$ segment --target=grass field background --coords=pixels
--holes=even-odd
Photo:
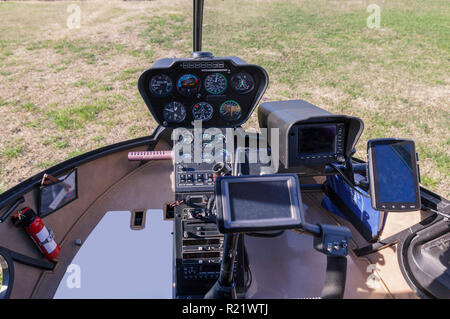
[[[422,175],[422,184],[448,198],[450,194],[450,4],[449,0],[345,1],[312,0],[308,1],[231,1],[207,0],[205,5],[203,49],[218,56],[237,55],[250,63],[259,64],[269,72],[270,83],[263,100],[303,99],[331,111],[361,117],[365,123],[365,130],[359,143],[357,156],[365,159],[366,140],[373,138],[399,137],[415,139],[418,148]],[[0,193],[24,179],[61,161],[105,145],[150,134],[156,126],[137,90],[137,80],[140,74],[156,60],[165,57],[188,57],[192,49],[192,2],[184,0],[158,1],[14,2],[0,2]],[[81,10],[81,28],[69,29],[66,24],[68,4],[78,4]],[[366,21],[370,14],[366,9],[372,2],[381,8],[381,24],[379,29],[368,29]],[[256,111],[245,127],[257,127]]]

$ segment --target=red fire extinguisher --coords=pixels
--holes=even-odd
[[[13,223],[17,226],[23,226],[25,230],[36,244],[40,250],[49,260],[53,260],[59,255],[60,251],[60,246],[55,242],[54,237],[54,232],[46,227],[41,218],[29,207],[26,207],[21,210],[12,216]]]

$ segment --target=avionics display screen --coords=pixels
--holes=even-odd
[[[278,174],[274,175],[254,175],[219,177],[216,181],[216,197],[221,199],[217,201],[219,216],[219,229],[223,232],[238,232],[277,229],[296,228],[303,224],[302,204],[299,185],[298,178],[295,174]]]
[[[417,199],[415,189],[416,189],[415,162],[412,157],[416,154],[411,150],[412,145],[408,143],[394,144],[376,145],[375,150],[375,160],[377,180],[378,198],[380,203],[415,203]]]
[[[230,216],[232,221],[243,220],[250,220],[274,218],[291,218],[291,211],[290,207],[291,203],[289,188],[286,181],[273,181],[263,183],[259,182],[239,183],[229,183],[228,187],[228,191],[230,198]]]
[[[310,154],[334,154],[336,150],[336,140],[337,130],[335,124],[326,125],[320,124],[322,125],[310,125],[299,127],[298,138],[298,151],[299,155]]]

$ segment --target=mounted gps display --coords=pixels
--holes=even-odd
[[[382,211],[410,211],[419,210],[421,206],[417,160],[414,142],[412,140],[396,139],[377,139],[368,141],[368,171],[372,204],[374,209]]]
[[[344,133],[345,127],[343,123],[316,123],[318,124],[300,125],[293,126],[297,131],[290,134],[297,137],[297,144],[292,146],[295,150],[296,158],[300,160],[321,160],[326,162],[333,161],[344,161],[343,151],[344,149]]]
[[[219,229],[222,233],[228,233],[258,231],[281,229],[298,228],[302,226],[304,221],[298,177],[294,174],[279,174],[275,175],[251,176],[227,176],[217,178],[216,184],[217,221]]]

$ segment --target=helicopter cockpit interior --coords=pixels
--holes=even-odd
[[[411,211],[420,209],[419,176],[414,142],[406,140],[387,139],[371,141],[369,153],[375,154],[368,165],[354,162],[352,156],[365,126],[360,118],[344,115],[337,115],[302,100],[275,101],[262,103],[257,110],[260,129],[265,134],[245,132],[241,127],[250,117],[268,86],[268,74],[262,67],[248,64],[238,57],[214,57],[212,53],[201,51],[199,34],[194,34],[194,52],[190,58],[161,59],[141,75],[138,85],[141,95],[158,124],[171,131],[171,150],[129,153],[129,159],[139,161],[172,159],[175,197],[164,209],[165,218],[174,220],[174,284],[173,297],[178,298],[244,298],[249,287],[248,258],[242,233],[264,237],[275,237],[290,228],[314,236],[314,248],[327,257],[327,270],[322,298],[340,298],[344,295],[346,276],[346,259],[351,235],[348,227],[323,224],[311,224],[304,218],[301,191],[331,188],[327,183],[304,184],[302,180],[316,176],[333,176],[347,187],[348,194],[357,194],[372,200],[372,207],[381,211]],[[380,151],[385,146],[394,149],[398,157],[390,156],[390,165],[397,162],[399,169],[383,172]],[[402,188],[406,194],[394,198],[382,195],[387,185]],[[377,235],[368,234],[368,226],[357,224],[370,241]],[[355,182],[355,172],[366,176]],[[400,185],[399,180],[410,181]]]
[[[12,253],[13,248],[31,254],[32,248],[19,246],[15,230],[8,224],[0,240],[15,239],[5,254],[9,268],[6,288],[0,296],[14,296],[54,297],[67,268],[108,211],[132,211],[130,230],[143,230],[147,213],[140,208],[161,203],[162,209],[161,223],[165,237],[154,235],[152,245],[172,237],[170,256],[171,268],[167,273],[172,297],[179,299],[289,298],[308,297],[336,298],[365,296],[383,298],[395,295],[395,284],[407,292],[407,296],[449,297],[448,251],[436,249],[439,241],[448,240],[448,201],[420,187],[419,159],[413,140],[389,138],[370,140],[367,145],[368,163],[354,157],[358,141],[365,130],[363,120],[355,116],[336,114],[303,100],[267,101],[260,103],[269,83],[269,75],[262,66],[250,64],[238,57],[217,57],[201,48],[203,1],[194,0],[193,54],[188,58],[162,58],[142,73],[138,81],[138,90],[158,126],[152,136],[121,143],[95,151],[58,165],[0,195],[0,208],[8,207],[0,217],[1,224],[21,205],[33,206],[37,193],[41,197],[48,175],[63,177],[72,197],[63,204],[54,205],[58,193],[48,201],[50,209],[39,216],[64,235],[59,259],[40,261]],[[368,266],[375,264],[369,258],[388,264],[383,274],[387,279],[372,289],[366,288],[366,277],[376,271]],[[27,273],[28,282],[16,284],[16,290],[12,291],[14,275],[13,259],[20,261],[16,273]],[[260,130],[248,132],[242,127],[256,111]],[[425,218],[416,222],[398,222],[405,211]],[[379,255],[380,251],[398,244],[398,254]],[[151,265],[168,256],[161,254],[146,258]],[[140,241],[140,254],[146,255],[149,243]],[[19,226],[25,217],[16,214],[12,216]],[[395,221],[390,228],[386,226],[388,213]],[[420,233],[428,227],[436,227],[436,231]],[[299,277],[306,281],[303,285],[296,284]],[[168,268],[165,260],[160,269]],[[430,245],[421,246],[421,239]],[[0,246],[0,258],[4,251]]]

